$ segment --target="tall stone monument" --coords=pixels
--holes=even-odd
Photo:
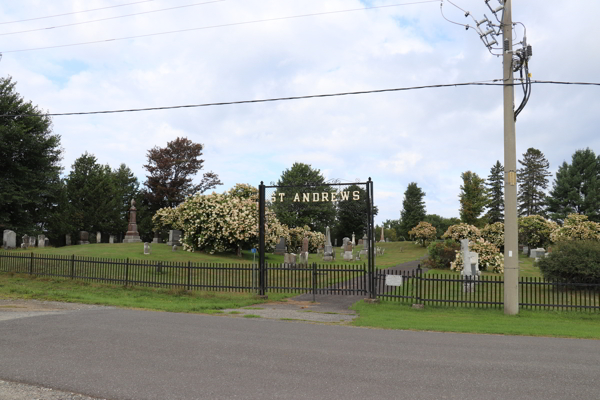
[[[326,228],[325,242],[324,253],[323,261],[332,261],[334,258],[333,251],[333,247],[331,243],[330,233],[330,229],[328,225]]]
[[[352,236],[352,240],[351,242],[353,246],[356,246],[355,234],[353,231]]]
[[[380,242],[385,242],[384,231],[383,225],[381,228],[381,233]]]
[[[142,242],[139,235],[137,228],[136,215],[135,201],[133,198],[131,202],[129,221],[128,230],[122,243],[135,243]]]
[[[182,231],[178,230],[170,230],[169,233],[169,238],[167,244],[169,246],[176,246],[180,245],[181,235],[182,235]]]

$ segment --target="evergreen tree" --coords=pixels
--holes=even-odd
[[[118,211],[121,220],[115,221],[116,232],[126,232],[127,230],[129,218],[128,211],[131,206],[131,200],[136,199],[137,216],[139,221],[141,214],[140,209],[141,203],[138,202],[139,184],[138,180],[129,167],[122,163],[119,168],[112,171],[112,177],[116,192],[115,196],[117,200],[117,205]]]
[[[403,207],[401,214],[401,220],[400,224],[399,235],[405,238],[409,237],[408,232],[422,221],[424,221],[426,214],[425,204],[424,200],[425,193],[419,188],[415,182],[411,182],[408,186],[404,194]]]
[[[468,171],[461,174],[461,178],[463,179],[463,185],[460,186],[461,191],[459,195],[460,204],[461,206],[459,212],[461,220],[465,223],[476,226],[482,225],[482,221],[479,218],[488,203],[487,191],[485,187],[485,181],[476,174],[470,171]]]
[[[490,224],[497,222],[504,222],[504,169],[501,163],[498,161],[491,169],[486,183],[489,200],[487,205],[488,209],[485,217]]]
[[[545,198],[544,190],[548,187],[548,177],[552,175],[549,172],[549,163],[541,151],[534,148],[529,148],[523,155],[523,160],[518,161],[523,167],[518,170],[518,181],[519,185],[518,192],[518,207],[519,215],[523,216],[540,215],[544,214]]]
[[[366,193],[365,189],[357,185],[352,185],[341,189],[351,193],[355,191],[359,191],[360,201],[356,201],[346,200],[337,202],[337,222],[333,231],[333,235],[332,239],[337,238],[341,244],[343,237],[350,237],[354,232],[357,242],[366,232],[367,227],[368,207],[366,200]],[[377,215],[378,211],[377,207],[373,205],[373,216]],[[379,241],[379,236],[375,236],[374,239]]]
[[[291,168],[282,172],[281,176],[276,185],[279,186],[285,186],[272,193],[267,193],[267,201],[272,194],[276,200],[281,199],[280,195],[284,194],[284,202],[277,201],[273,202],[271,206],[280,222],[291,228],[308,225],[312,230],[324,233],[326,226],[332,227],[334,223],[336,215],[336,210],[335,205],[332,201],[307,202],[299,201],[294,203],[293,199],[296,193],[300,194],[305,193],[313,194],[314,193],[331,193],[336,191],[332,187],[324,185],[325,180],[319,169],[313,169],[310,164],[299,163],[295,162]]]
[[[548,211],[552,219],[561,222],[566,218],[568,214],[574,213],[587,215],[590,221],[600,222],[600,157],[596,157],[595,153],[591,149],[587,148],[586,150],[577,150],[573,155],[571,164],[564,162],[559,168],[553,183],[553,187],[547,199]]]
[[[61,182],[59,176],[61,168],[59,163],[61,159],[60,136],[52,133],[51,120],[30,102],[26,102],[15,89],[16,83],[9,77],[0,79],[0,116],[0,149],[0,230],[7,229],[13,230],[19,235],[41,233],[53,217],[56,209],[52,206],[58,204]]]

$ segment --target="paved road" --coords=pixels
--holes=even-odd
[[[600,395],[600,341],[380,330],[283,321],[114,309],[82,309],[63,313],[0,321],[0,380],[23,382],[106,399],[362,399],[562,399],[598,399]]]

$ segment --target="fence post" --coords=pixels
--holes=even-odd
[[[129,258],[126,259],[125,274],[125,286],[129,285],[128,284],[129,278]]]
[[[187,266],[187,289],[188,291],[191,290],[191,261],[188,261]]]
[[[74,279],[75,273],[75,256],[73,253],[71,261],[71,279]]]
[[[30,259],[29,274],[32,275],[33,273],[33,264],[34,254],[32,251]]]
[[[421,283],[422,281],[421,276],[422,272],[420,264],[419,263],[416,272],[416,278],[415,299],[415,303],[417,304],[421,304]]]
[[[313,263],[312,276],[312,282],[313,302],[316,302],[316,285],[317,269],[317,265],[314,261]]]

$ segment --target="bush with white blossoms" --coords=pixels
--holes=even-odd
[[[239,186],[224,194],[213,193],[208,195],[198,195],[188,198],[176,208],[165,208],[158,210],[153,219],[155,226],[160,229],[167,226],[184,231],[182,239],[183,249],[189,251],[197,249],[209,253],[235,251],[241,246],[255,245],[258,241],[258,204],[251,191]],[[287,237],[287,227],[283,227],[273,214],[268,216],[268,223],[265,242],[267,248],[274,248],[280,236]],[[238,193],[251,194],[246,197],[240,197]]]
[[[481,231],[482,238],[488,242],[493,244],[500,249],[504,244],[504,223],[500,222],[497,222],[492,224],[486,224],[484,228]]]
[[[551,241],[555,243],[560,241],[579,240],[591,240],[600,241],[600,223],[589,221],[587,215],[571,214],[566,218],[562,227],[556,227],[550,235]]]
[[[495,245],[486,241],[482,237],[473,241],[469,241],[469,246],[470,252],[474,252],[478,254],[479,269],[499,273],[504,273],[504,256]],[[450,269],[457,271],[462,271],[464,267],[462,251],[458,250],[456,253],[456,260],[451,264]]]
[[[442,236],[443,239],[452,239],[458,242],[463,239],[468,239],[472,241],[481,238],[481,231],[475,226],[464,223],[459,223],[461,224],[451,225],[447,230]]]
[[[537,215],[530,215],[532,216],[520,217],[518,220],[518,226],[519,242],[530,247],[530,248],[543,247],[549,243],[550,239],[550,233],[559,226],[555,222],[547,220],[541,216]]]
[[[425,248],[427,241],[435,240],[436,236],[436,228],[431,224],[422,220],[419,224],[409,231],[408,233],[411,237],[415,237],[418,241],[418,243],[422,244]]]
[[[319,246],[323,246],[325,242],[325,237],[324,233],[311,231],[311,228],[306,225],[302,227],[290,228],[289,231],[289,236],[288,238],[289,248],[294,250],[298,248],[302,248],[302,245],[304,237],[308,237],[309,252],[314,253],[316,252]]]

